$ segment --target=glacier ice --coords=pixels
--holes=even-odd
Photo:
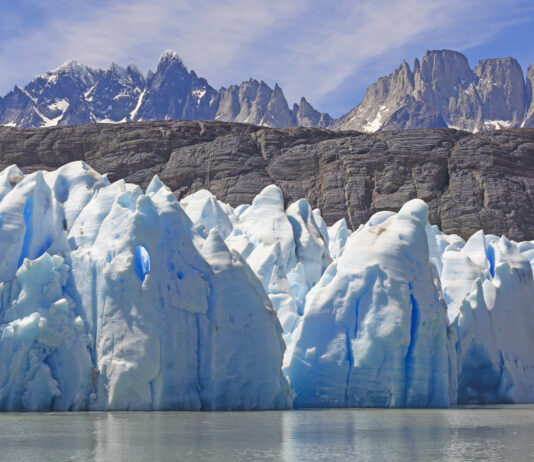
[[[397,212],[380,211],[353,232],[343,218],[328,228],[318,209],[313,209],[304,198],[286,206],[281,189],[270,184],[250,203],[234,208],[202,189],[179,201],[156,175],[145,190],[121,180],[113,183],[82,162],[74,162],[51,172],[41,171],[25,175],[14,165],[0,172],[0,410],[83,410],[140,409],[235,410],[298,407],[445,407],[458,404],[534,403],[534,279],[534,242],[514,242],[478,231],[466,241],[428,224],[428,206],[417,199],[408,202]]]
[[[429,224],[427,207],[422,201],[414,200],[405,204],[398,213],[379,211],[353,233],[343,219],[327,228],[318,210],[312,210],[304,199],[291,204],[285,210],[281,190],[272,185],[262,191],[251,205],[238,206],[230,215],[233,228],[226,240],[228,246],[241,253],[262,283],[282,323],[287,349],[284,359],[284,371],[291,385],[294,407],[343,407],[347,406],[398,407],[444,407],[457,404],[478,404],[534,402],[534,310],[532,306],[534,283],[530,266],[534,266],[534,242],[515,243],[478,231],[466,242],[457,235],[445,235]],[[203,215],[190,213],[190,217],[197,227],[213,228],[215,211]],[[213,204],[216,200],[209,192],[194,193]],[[211,206],[199,205],[198,210],[213,210]],[[216,201],[221,208],[229,209],[229,205]]]
[[[503,237],[486,236],[480,231],[473,235],[461,249],[446,250],[443,255],[443,274],[442,279],[444,294],[449,301],[449,320],[457,331],[458,404],[483,404],[531,402],[534,397],[534,364],[531,357],[534,347],[534,317],[533,313],[534,287],[530,262],[519,250],[518,246]]]
[[[195,228],[172,193],[155,178],[144,195],[139,187],[119,181],[113,184],[80,161],[53,172],[38,172],[24,177],[13,167],[1,178],[16,176],[16,186],[7,181],[7,192],[0,203],[0,254],[2,259],[0,291],[0,410],[151,409],[261,409],[284,408],[288,403],[288,388],[281,367],[285,348],[278,319],[261,285],[239,255],[227,249],[216,229],[203,237]],[[205,241],[201,254],[193,242],[196,238]]]
[[[398,214],[364,227],[349,238],[342,256],[329,266],[319,283],[307,295],[303,316],[289,349],[286,369],[295,397],[296,407],[444,407],[449,405],[446,306],[435,286],[426,244],[425,228],[427,217],[427,205],[421,201],[416,200],[406,203]]]
[[[289,343],[303,309],[306,295],[319,280],[322,274],[331,261],[328,245],[328,229],[318,210],[314,211],[306,200],[302,199],[290,205],[285,209],[282,191],[276,185],[269,185],[256,196],[251,205],[238,206],[233,212],[230,206],[219,201],[207,191],[199,191],[182,200],[181,204],[194,225],[195,229],[211,231],[220,220],[225,231],[222,235],[227,235],[225,241],[228,247],[240,253],[262,283],[276,310],[284,331],[284,340]],[[337,249],[340,245],[346,233],[341,232],[334,240]],[[232,226],[230,232],[226,232],[229,224]],[[195,208],[191,209],[191,204],[195,204]]]

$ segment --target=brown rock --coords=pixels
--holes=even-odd
[[[266,184],[277,183],[284,192],[287,203],[305,196],[314,207],[319,207],[329,225],[344,216],[354,229],[378,210],[398,210],[406,200],[419,197],[429,204],[431,223],[437,224],[445,233],[456,233],[466,238],[478,229],[517,240],[534,239],[534,129],[513,129],[472,134],[450,129],[423,129],[379,132],[373,134],[345,131],[339,132],[316,128],[271,129],[242,124],[218,122],[163,121],[120,124],[97,124],[39,129],[0,127],[0,169],[15,163],[25,172],[56,168],[73,160],[84,160],[101,173],[108,173],[111,181],[122,178],[145,187],[155,173],[180,197],[202,188],[208,188],[222,200],[234,205],[249,203]]]

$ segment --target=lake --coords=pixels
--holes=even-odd
[[[229,461],[313,461],[317,460],[404,461],[534,461],[534,405],[517,405],[443,410],[369,410],[361,409],[217,413],[198,412],[142,412],[10,414],[0,414],[0,460],[33,461],[188,461],[206,460]]]

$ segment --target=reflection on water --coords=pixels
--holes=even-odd
[[[0,414],[0,442],[1,460],[35,461],[52,460],[90,461],[212,460],[223,461],[256,460],[297,461],[301,460],[424,461],[534,461],[534,406],[505,406],[474,409],[432,410],[322,410],[275,412],[205,413],[75,413],[53,414]]]

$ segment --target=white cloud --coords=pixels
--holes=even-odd
[[[5,91],[15,83],[24,83],[35,75],[73,58],[94,66],[105,67],[113,61],[125,64],[133,60],[144,70],[155,65],[159,53],[168,48],[178,51],[187,65],[215,86],[238,83],[252,76],[265,79],[269,83],[280,82],[290,102],[303,95],[322,109],[330,100],[340,100],[340,92],[350,93],[352,88],[365,86],[370,83],[371,74],[368,69],[383,69],[376,62],[385,62],[388,67],[381,72],[391,72],[390,63],[399,63],[402,57],[420,56],[427,48],[449,48],[463,50],[483,42],[505,26],[533,16],[533,4],[527,0],[390,0],[270,0],[231,0],[224,2],[205,0],[104,1],[98,0],[92,2],[58,0],[38,3],[42,19],[24,29],[24,14],[5,13],[0,20],[0,29],[6,34],[0,42],[0,89]],[[355,105],[357,101],[344,102],[344,110]]]

